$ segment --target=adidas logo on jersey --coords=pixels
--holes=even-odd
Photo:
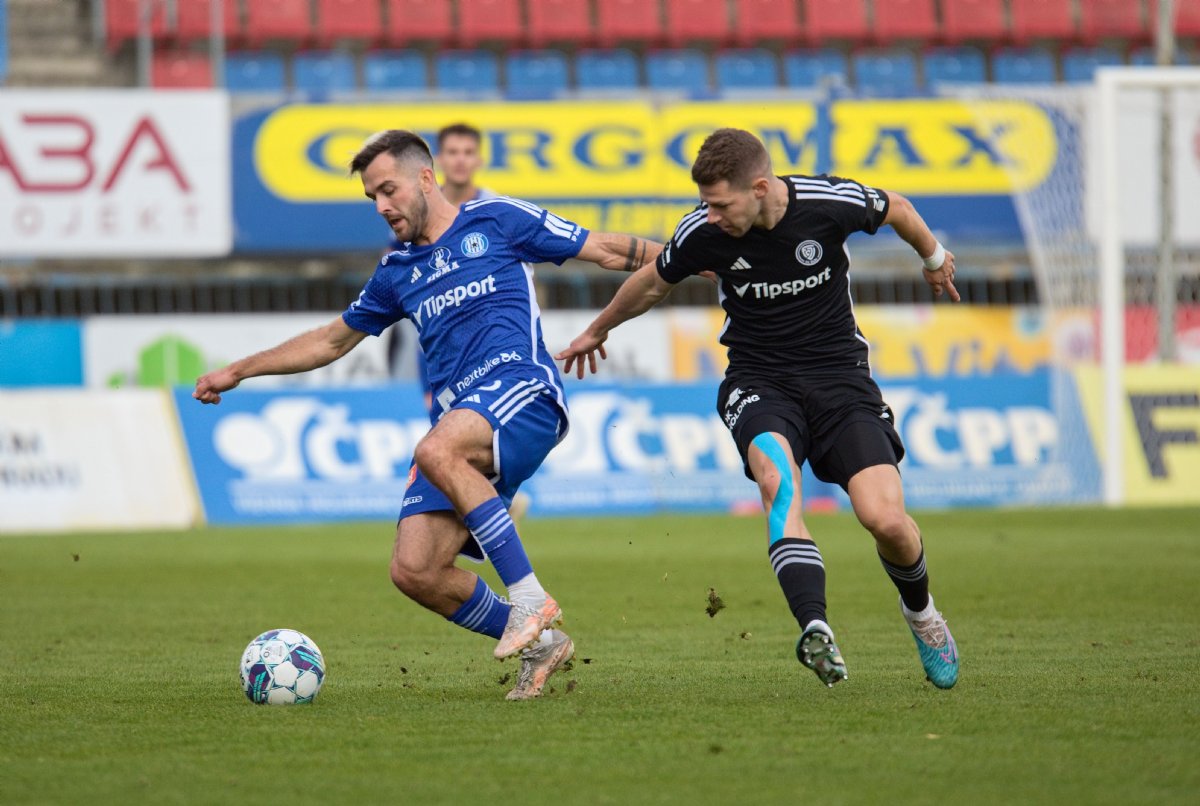
[[[730,271],[738,271],[750,269],[752,265],[743,257],[739,256],[735,262],[730,267]]]

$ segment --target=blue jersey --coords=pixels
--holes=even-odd
[[[385,256],[358,297],[343,314],[343,321],[351,328],[377,336],[400,318],[410,318],[418,331],[420,345],[427,359],[429,382],[435,403],[431,418],[435,419],[481,384],[507,377],[533,378],[548,383],[565,413],[560,375],[543,342],[539,309],[534,292],[532,262],[560,263],[578,254],[589,232],[529,202],[503,197],[465,202],[448,230],[435,243],[419,246],[409,243]]]

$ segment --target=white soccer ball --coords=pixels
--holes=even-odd
[[[254,703],[276,705],[312,702],[320,689],[325,675],[325,663],[318,647],[312,640],[300,632],[289,629],[275,629],[261,634],[249,643],[242,656],[239,672],[245,695]]]

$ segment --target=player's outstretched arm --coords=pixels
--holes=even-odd
[[[263,375],[300,373],[324,366],[346,354],[367,335],[350,327],[339,317],[326,325],[295,337],[275,347],[236,361],[222,368],[201,376],[197,381],[193,397],[203,403],[220,404],[222,393],[235,387],[244,379]]]
[[[607,357],[603,345],[610,331],[620,324],[645,312],[667,296],[674,286],[660,277],[655,264],[651,262],[643,266],[624,282],[612,300],[583,333],[574,339],[569,347],[556,355],[556,359],[564,361],[563,373],[569,373],[574,365],[578,378],[583,378],[585,371],[585,358],[590,373],[595,374],[597,370],[596,352],[602,360]]]
[[[955,256],[941,245],[909,200],[898,193],[887,191],[889,207],[883,223],[891,226],[899,236],[913,247],[924,263],[923,276],[938,297],[946,292],[953,301],[960,302],[960,296],[953,283],[955,272]]]
[[[577,256],[579,259],[595,263],[605,269],[617,271],[634,272],[646,265],[655,261],[663,249],[663,245],[653,241],[625,234],[601,232],[591,232]]]

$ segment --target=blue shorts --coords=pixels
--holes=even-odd
[[[536,472],[549,453],[567,433],[567,418],[557,401],[557,390],[542,381],[511,378],[489,382],[455,403],[451,409],[470,409],[483,415],[492,426],[494,464],[491,473],[485,474],[506,506],[510,505],[521,484]],[[455,507],[445,495],[421,474],[414,463],[410,466],[409,481],[399,518],[432,511],[454,511]],[[471,536],[461,552],[469,557],[482,560],[485,554]]]

